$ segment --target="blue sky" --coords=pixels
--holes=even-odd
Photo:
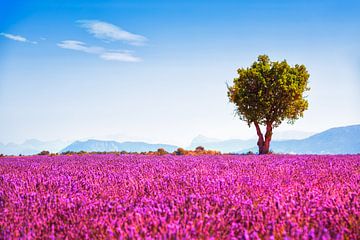
[[[250,129],[233,114],[234,106],[227,102],[226,82],[231,83],[236,74],[236,68],[249,66],[261,54],[268,54],[272,60],[286,60],[291,64],[305,64],[310,72],[309,110],[305,112],[304,118],[291,125],[283,124],[277,131],[293,130],[317,132],[333,127],[360,123],[360,14],[360,3],[355,1],[157,1],[13,1],[1,0],[0,16],[0,142],[20,142],[32,138],[47,140],[57,139],[70,140],[89,138],[115,138],[119,140],[140,140],[171,143],[186,146],[194,136],[200,134],[217,138],[248,138],[255,135],[254,129]]]

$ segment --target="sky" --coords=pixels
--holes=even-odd
[[[289,131],[320,132],[329,128],[360,123],[360,1],[313,1],[308,0],[288,1],[283,0],[271,1],[260,0],[226,1],[101,1],[39,0],[15,1],[1,0],[0,17],[0,143],[22,142],[28,139],[52,140],[59,139],[68,141],[90,138],[125,140],[138,140],[176,144],[184,147],[198,134],[220,139],[239,138],[245,139],[255,136],[254,127],[250,128],[234,114],[234,105],[228,102],[226,83],[231,84],[237,73],[237,68],[249,66],[261,54],[267,54],[274,61],[287,60],[290,65],[305,64],[310,74],[309,85],[311,89],[308,93],[309,108],[294,125],[283,124],[274,132]]]

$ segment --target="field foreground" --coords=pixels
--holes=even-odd
[[[194,156],[92,155],[54,156],[9,157],[0,158],[0,239],[19,238],[97,238],[170,238],[174,239],[205,238],[223,239],[240,238],[247,239],[270,238],[309,238],[360,239],[360,155],[326,156],[292,156],[288,155],[248,156]]]

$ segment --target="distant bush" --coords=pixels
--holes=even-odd
[[[176,155],[186,155],[187,153],[187,151],[186,150],[182,148],[178,148],[174,153]]]
[[[200,146],[196,147],[195,151],[197,152],[201,152],[205,151],[205,148],[203,146]]]
[[[50,155],[50,152],[46,150],[44,150],[39,153],[37,154],[40,155]]]
[[[118,151],[104,152],[106,151],[96,151],[90,152],[82,151],[76,152],[72,151],[68,151],[59,153],[59,154],[64,155],[79,155],[90,154],[90,155],[97,154],[101,155],[100,154],[104,155],[109,154],[114,154],[118,156],[121,155],[126,154],[139,155],[137,154],[143,155],[160,156],[165,155],[171,153],[167,152],[164,148],[160,148],[156,150],[158,151],[150,151],[146,152],[144,151],[140,152],[136,152]],[[186,150],[183,148],[179,148],[171,154],[176,155],[189,155],[193,156],[200,155],[219,155],[222,153],[221,152],[213,150],[205,150],[204,147],[199,146],[194,150]],[[59,155],[57,154],[49,154],[52,156]],[[37,155],[50,155],[48,154],[40,154],[40,153]]]
[[[212,150],[207,150],[203,153],[209,155],[221,155],[221,152],[220,151]]]
[[[160,155],[165,155],[169,153],[163,148],[160,148],[157,150],[157,154]]]
[[[62,152],[61,155],[71,155],[78,154],[76,152],[72,151],[64,151],[66,152]]]
[[[221,155],[221,153],[220,151],[212,150],[206,150],[202,147],[200,146],[193,150],[186,150],[182,148],[179,148],[172,154],[177,155],[188,155],[192,156],[203,155]]]

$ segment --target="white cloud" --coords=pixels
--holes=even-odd
[[[80,23],[80,26],[84,28],[90,33],[96,37],[96,38],[103,39],[110,41],[123,41],[128,43],[132,45],[143,45],[147,41],[146,37],[128,32],[117,26],[110,23],[105,22],[97,20],[79,20],[78,23]]]
[[[105,60],[123,61],[128,62],[137,62],[141,61],[141,59],[132,55],[131,53],[127,52],[106,52],[102,54],[101,53],[100,57]]]
[[[132,55],[130,52],[126,51],[112,50],[108,50],[101,47],[93,46],[89,46],[85,43],[80,41],[72,40],[64,40],[56,45],[62,48],[67,49],[84,52],[86,53],[98,55],[101,59],[112,61],[133,62],[137,62],[141,61],[141,59],[137,57]]]
[[[4,32],[0,33],[0,35],[12,40],[21,42],[25,42],[35,44],[36,44],[38,43],[34,41],[30,41],[24,37],[19,35],[10,34],[8,33],[2,33]]]
[[[87,46],[84,42],[72,40],[65,40],[58,44],[57,45],[62,48],[74,50],[80,51],[88,53],[97,54],[104,52],[104,49],[100,47],[92,47]]]
[[[5,33],[0,33],[0,35],[1,35],[9,39],[22,42],[26,42],[27,40],[26,38],[18,35],[16,35]]]

